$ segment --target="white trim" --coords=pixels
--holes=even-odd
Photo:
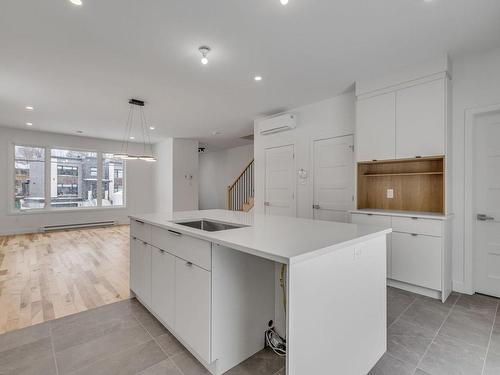
[[[396,288],[400,289],[425,296],[436,299],[441,300],[442,293],[439,291],[419,286],[407,283],[392,279],[387,279],[387,285]]]
[[[463,269],[464,279],[463,283],[454,282],[454,291],[461,286],[464,292],[470,294],[474,294],[476,290],[474,283],[474,232],[475,220],[474,215],[475,211],[474,200],[474,186],[473,182],[474,174],[474,158],[475,154],[474,139],[475,120],[477,116],[488,113],[500,111],[500,104],[483,107],[465,109],[465,118],[464,141],[465,145],[464,162],[465,169],[464,188],[464,222],[465,226],[464,231],[464,260]]]

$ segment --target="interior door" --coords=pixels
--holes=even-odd
[[[477,292],[494,296],[500,297],[500,112],[477,118],[475,129],[475,174],[474,183],[476,215],[475,238],[475,286]]]
[[[265,213],[269,215],[296,216],[295,191],[295,177],[294,154],[294,145],[282,146],[265,149]]]
[[[352,135],[315,141],[313,145],[314,150],[313,203],[313,219],[348,222],[350,217],[349,210],[353,208],[354,196],[354,140]]]

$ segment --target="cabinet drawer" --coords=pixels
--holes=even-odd
[[[130,225],[130,235],[139,239],[143,241],[145,241],[149,243],[151,239],[151,225],[145,223],[141,221],[135,219],[131,219]]]
[[[396,280],[436,290],[441,290],[441,269],[442,239],[438,237],[400,233],[396,232],[392,234],[392,278]]]
[[[193,263],[198,266],[207,270],[211,270],[211,242],[200,240],[180,233],[157,227],[152,227],[151,238],[152,245],[168,252],[178,257]]]
[[[413,234],[420,234],[424,235],[441,237],[443,234],[442,221],[438,220],[434,220],[418,218],[396,217],[392,217],[392,227],[395,232],[401,232]]]
[[[211,310],[210,306],[211,296],[211,273],[205,270],[176,257],[175,262],[175,331],[191,348],[195,350],[200,357],[209,363],[211,362],[210,353],[210,334]]]
[[[352,213],[351,216],[351,222],[355,224],[361,224],[372,225],[387,228],[391,228],[391,216],[377,215],[366,214],[362,214]],[[392,235],[388,233],[387,238],[387,278],[392,278]]]
[[[362,224],[371,225],[388,228],[391,228],[391,217],[382,215],[363,214],[359,213],[353,213],[351,217],[351,222],[355,224]]]

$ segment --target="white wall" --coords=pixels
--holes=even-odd
[[[289,111],[297,116],[297,128],[286,132],[263,136],[258,135],[260,119],[255,121],[254,143],[255,161],[255,203],[254,212],[263,214],[264,208],[264,203],[265,148],[293,144],[295,152],[296,171],[302,168],[307,171],[309,177],[305,184],[297,184],[296,200],[298,217],[313,218],[312,206],[313,196],[313,186],[311,178],[312,160],[312,146],[314,140],[349,135],[354,134],[355,124],[355,100],[354,91],[316,103],[294,109]],[[281,265],[277,264],[275,268],[275,293],[277,297],[275,303],[275,328],[281,335],[285,337],[285,313],[283,307],[282,293],[279,281]]]
[[[234,182],[234,181],[252,159],[254,153],[253,144],[216,151],[211,151],[199,154],[200,183],[199,194],[200,209],[225,209],[227,197],[226,194],[227,190],[227,186]]]
[[[28,145],[48,146],[106,152],[120,152],[121,142],[75,136],[65,135],[0,127],[0,234],[9,234],[25,232],[37,232],[41,226],[83,222],[99,220],[116,220],[123,223],[128,223],[128,214],[142,212],[153,212],[153,166],[149,163],[138,161],[126,161],[126,208],[108,208],[84,209],[68,211],[62,210],[57,212],[23,213],[12,213],[9,208],[11,203],[10,186],[13,182],[9,176],[10,164],[14,162],[9,157],[13,143]],[[143,148],[140,144],[138,151]]]
[[[161,213],[170,214],[174,211],[189,210],[194,210],[198,209],[198,142],[193,140],[168,138],[154,145],[155,154],[158,160],[155,164],[155,184],[154,188],[155,204],[154,211]]]
[[[302,168],[307,171],[309,177],[305,184],[298,184],[296,198],[298,217],[313,218],[313,212],[312,208],[313,190],[311,175],[311,161],[312,145],[314,140],[354,134],[355,124],[355,93],[351,92],[316,103],[294,109],[289,111],[297,116],[297,129],[270,135],[262,136],[257,133],[261,119],[255,121],[255,190],[255,211],[262,213],[264,209],[264,175],[265,171],[264,164],[265,148],[284,145],[294,144],[296,167],[296,171]]]
[[[464,268],[465,264],[464,251],[464,238],[465,224],[464,201],[465,197],[464,189],[465,179],[464,166],[465,138],[464,133],[465,129],[465,110],[480,107],[496,104],[500,104],[500,48],[486,53],[458,58],[453,60],[452,74],[453,106],[453,157],[452,161],[453,175],[453,207],[454,211],[453,234],[453,270],[454,290],[469,292],[468,286],[464,285],[465,279]]]

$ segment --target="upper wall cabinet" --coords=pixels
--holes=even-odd
[[[396,116],[396,94],[393,92],[357,100],[357,106],[356,139],[356,156],[358,161],[382,160],[395,158]]]
[[[445,155],[446,108],[446,80],[444,78],[402,89],[396,92],[396,158],[411,158],[421,156]]]

